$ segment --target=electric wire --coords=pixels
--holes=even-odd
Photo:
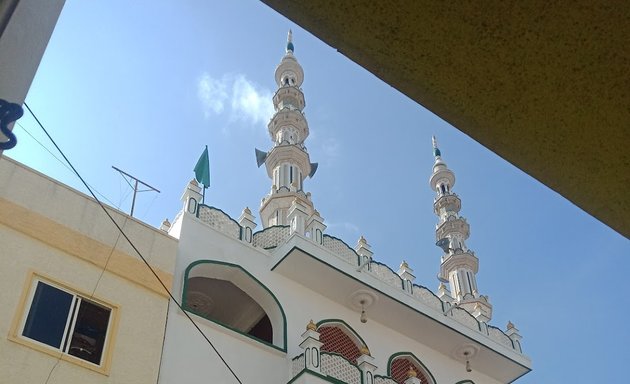
[[[87,183],[79,173],[36,116],[25,101],[24,105],[46,135],[79,179],[88,190],[92,196],[120,233],[124,237],[135,252],[141,259],[171,299],[182,311],[182,312],[210,346],[239,384],[243,384],[240,379],[221,354],[210,340],[170,291],[154,269],[123,230],[114,219],[106,208],[94,193]]]
[[[47,147],[32,134],[26,129],[23,125],[16,121],[16,125],[18,126],[26,133],[45,150],[55,159],[62,165],[67,169],[72,172],[72,169],[60,159]],[[108,198],[103,194],[90,185],[90,186],[94,191],[110,204],[120,209],[120,204],[117,205]]]

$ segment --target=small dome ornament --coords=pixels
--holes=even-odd
[[[509,330],[511,329],[515,329],[515,325],[510,321],[508,321],[507,325],[507,329]]]
[[[306,330],[315,331],[317,330],[317,326],[316,325],[313,321],[312,318],[307,325],[306,328]]]
[[[252,215],[251,214],[251,210],[247,207],[245,207],[245,210],[244,208],[243,213],[248,214]]]
[[[408,371],[407,372],[407,378],[417,377],[417,373],[414,369],[413,366],[410,366]]]
[[[367,242],[363,235],[361,235],[358,241],[359,243],[359,244],[363,245],[367,244]]]
[[[370,351],[367,346],[362,346],[360,349],[360,353],[363,355],[371,356],[370,355]]]

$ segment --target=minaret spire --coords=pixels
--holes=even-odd
[[[286,52],[294,52],[294,47],[293,42],[292,31],[293,30],[289,29],[287,37],[287,41]]]
[[[273,97],[273,101],[275,112],[268,125],[268,129],[273,145],[270,151],[266,153],[256,149],[258,166],[265,164],[269,176],[272,180],[271,192],[262,199],[260,210],[261,220],[264,227],[275,225],[288,225],[291,217],[295,216],[296,209],[307,217],[311,216],[316,213],[309,193],[305,193],[303,189],[303,182],[307,176],[312,177],[317,169],[317,163],[311,163],[304,143],[309,134],[308,124],[302,111],[305,106],[305,102],[301,87],[304,77],[303,69],[293,54],[294,49],[292,33],[290,29],[287,38],[286,52],[275,72],[275,78],[278,88]]]
[[[436,244],[444,251],[441,261],[439,279],[449,283],[451,294],[455,302],[463,307],[475,316],[479,321],[488,322],[492,317],[492,307],[488,300],[487,296],[480,295],[477,288],[476,277],[478,270],[479,262],[473,251],[467,248],[465,242],[469,236],[469,225],[464,218],[459,215],[461,207],[461,201],[457,195],[451,192],[455,182],[455,176],[442,159],[441,152],[437,144],[437,140],[433,136],[432,141],[435,160],[432,173],[429,181],[431,187],[437,195],[434,201],[434,213],[438,216],[439,220],[436,230]]]

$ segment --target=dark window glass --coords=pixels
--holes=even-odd
[[[38,282],[22,335],[38,341],[56,348],[60,348],[61,346],[63,335],[73,298],[73,295],[41,282]]]
[[[95,364],[100,364],[104,347],[107,329],[111,314],[111,310],[55,287],[49,285],[40,281],[37,284],[22,334],[24,336],[58,349],[64,352]],[[64,338],[64,331],[68,323],[68,331]]]
[[[67,353],[96,364],[100,364],[102,354],[111,310],[82,299],[79,309],[69,348]]]

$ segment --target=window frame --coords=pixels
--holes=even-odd
[[[108,376],[111,369],[112,356],[118,327],[119,313],[119,307],[111,303],[96,297],[90,297],[91,295],[83,291],[45,275],[30,270],[27,276],[19,303],[16,310],[8,339],[22,345],[38,351],[100,373]],[[60,346],[56,347],[23,335],[24,328],[32,306],[37,287],[39,282],[60,290],[73,296],[64,329]],[[76,327],[76,318],[83,301],[109,310],[109,316],[99,364],[93,363],[80,357],[70,354],[71,339]],[[63,342],[67,339],[67,343]]]

